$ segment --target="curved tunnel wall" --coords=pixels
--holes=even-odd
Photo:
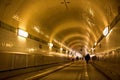
[[[97,58],[98,56],[98,60],[93,62],[95,62],[95,64],[97,64],[99,69],[101,69],[101,71],[111,78],[113,80],[118,80],[120,77],[119,67],[120,65],[120,36],[119,38],[120,30],[120,21],[119,21],[109,34],[100,42],[100,45],[99,43],[95,50],[95,54],[98,55]]]
[[[67,62],[69,61],[67,57],[65,56],[56,55],[56,54],[60,54],[59,52],[55,54],[55,53],[57,49],[58,48],[53,47],[53,48],[52,52],[49,52],[49,49],[47,44],[45,43],[40,42],[29,38],[22,38],[17,35],[16,31],[13,31],[12,27],[9,27],[9,25],[4,24],[4,26],[2,22],[0,22],[0,34],[3,34],[1,35],[0,36],[0,70],[1,74],[0,75],[4,77],[5,77],[9,75],[4,76],[6,75],[3,76],[3,73],[2,72],[10,71],[15,70],[31,68],[32,69],[27,71],[28,72],[29,71],[34,71],[38,69],[42,69],[43,68],[48,67]],[[21,71],[23,72],[21,73],[27,72],[25,71]],[[17,74],[16,72],[15,74]]]

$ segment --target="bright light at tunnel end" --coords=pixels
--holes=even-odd
[[[28,32],[25,31],[21,29],[18,29],[18,35],[26,38],[27,36],[28,38]]]

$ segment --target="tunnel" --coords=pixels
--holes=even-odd
[[[120,0],[63,0],[0,0],[0,80],[119,80],[120,78],[120,47]],[[86,64],[86,54],[90,57]]]

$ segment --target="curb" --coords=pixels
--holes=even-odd
[[[25,79],[26,80],[36,80],[40,78],[44,77],[52,73],[64,68],[65,67],[66,67],[72,64],[73,63],[69,63],[67,64],[66,64],[62,66],[60,66],[54,69],[49,70],[45,72],[35,75]]]

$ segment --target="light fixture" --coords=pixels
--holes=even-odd
[[[91,50],[94,50],[92,47]]]
[[[64,50],[62,49],[64,48],[60,48],[60,51]]]
[[[21,29],[18,29],[18,35],[24,37],[28,37],[28,32],[25,31]]]
[[[106,36],[107,36],[107,35],[109,31],[108,27],[105,27],[104,32],[103,30],[103,35]]]
[[[95,47],[97,45],[96,41],[95,43]]]
[[[39,26],[35,26],[34,24],[34,30],[39,33],[40,33],[40,31]]]
[[[51,43],[48,43],[50,49],[51,48],[53,47],[53,43],[49,42]]]

